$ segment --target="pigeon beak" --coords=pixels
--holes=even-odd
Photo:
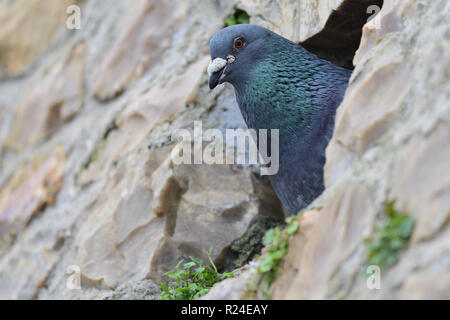
[[[217,85],[221,84],[222,76],[224,75],[225,67],[224,68],[214,73],[209,76],[209,86],[211,90],[215,88]]]
[[[220,58],[214,58],[216,59],[212,60],[208,67],[209,81],[209,86],[211,90],[215,88],[218,84],[220,84],[224,77],[224,72],[228,63],[227,64],[227,60]]]

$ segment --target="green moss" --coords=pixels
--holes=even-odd
[[[247,12],[234,6],[230,15],[226,18],[225,23],[226,26],[230,26],[238,24],[248,24],[249,22],[249,16]]]
[[[299,229],[301,215],[297,216],[292,216],[286,219],[287,226],[284,229],[276,228],[267,231],[264,237],[264,244],[269,246],[268,252],[263,256],[257,271],[260,277],[258,283],[258,288],[266,299],[270,298],[271,294],[270,287],[278,274],[282,260],[288,252],[289,248],[289,238],[297,233]]]
[[[175,269],[165,273],[174,281],[168,286],[164,281],[161,285],[161,300],[194,300],[208,293],[213,286],[218,282],[232,277],[234,272],[224,273],[219,273],[215,265],[212,260],[210,252],[208,254],[210,266],[205,266],[203,261],[194,257],[190,257],[191,261],[185,264],[181,267],[183,260],[178,263]]]
[[[390,202],[385,205],[386,217],[382,222],[380,226],[375,228],[373,236],[365,241],[368,254],[368,260],[367,265],[376,265],[382,268],[386,268],[396,263],[398,259],[399,252],[407,246],[410,237],[413,230],[415,221],[413,217],[405,213],[398,212],[394,207],[395,203],[394,202]]]

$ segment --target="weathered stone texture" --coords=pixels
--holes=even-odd
[[[379,16],[367,23],[366,0],[332,0],[169,1],[141,0],[75,1],[81,7],[82,29],[66,30],[67,6],[74,1],[50,0],[19,0],[0,3],[0,216],[0,299],[158,299],[158,284],[165,279],[164,273],[191,255],[207,260],[206,250],[212,249],[212,258],[219,267],[232,267],[230,248],[249,234],[264,216],[277,221],[283,218],[281,207],[266,179],[259,178],[257,166],[206,165],[175,165],[172,150],[180,145],[170,138],[175,129],[193,129],[193,121],[201,121],[204,128],[246,128],[229,85],[210,91],[207,84],[208,41],[221,27],[234,4],[248,11],[251,22],[263,25],[341,65],[356,65],[344,100],[337,113],[334,136],[327,149],[326,192],[304,213],[299,233],[290,239],[290,248],[272,289],[272,299],[450,298],[450,176],[448,168],[450,161],[450,25],[450,2],[445,0],[400,1],[386,0]],[[397,210],[414,215],[416,224],[410,241],[395,265],[381,272],[381,290],[368,290],[364,266],[368,258],[364,242],[383,217],[385,203],[394,200]],[[254,260],[239,271],[236,277],[218,284],[205,299],[242,299],[259,262]],[[81,290],[67,288],[68,281],[80,276]],[[351,24],[352,11],[361,14]],[[358,51],[352,57],[362,34]]]

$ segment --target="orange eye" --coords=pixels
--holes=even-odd
[[[235,49],[239,50],[243,48],[245,46],[245,42],[243,38],[240,37],[235,39],[233,44]]]

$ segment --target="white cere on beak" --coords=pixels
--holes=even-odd
[[[221,58],[217,58],[210,62],[210,63],[207,69],[208,75],[210,76],[214,73],[219,71],[224,68],[227,64],[227,60],[225,60]]]
[[[227,64],[230,64],[234,62],[235,61],[235,57],[232,55],[228,55],[227,58]]]

